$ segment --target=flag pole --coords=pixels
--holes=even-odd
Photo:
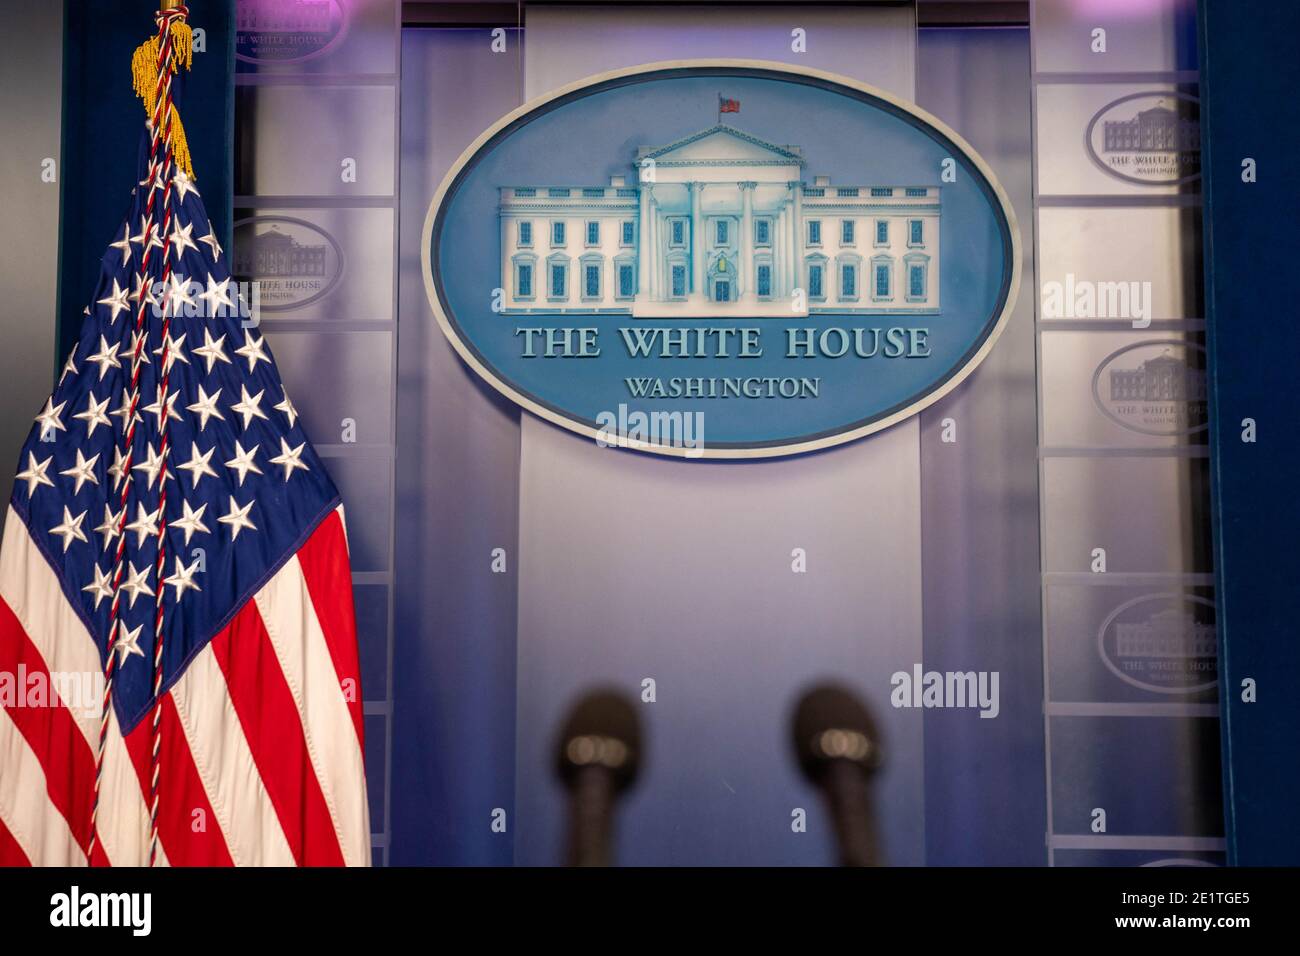
[[[168,229],[174,214],[171,202],[172,182],[178,169],[178,152],[189,162],[182,131],[172,102],[170,76],[179,68],[188,70],[192,53],[186,8],[182,0],[159,0],[156,37],[140,46],[132,57],[132,69],[136,93],[144,99],[151,129],[147,196],[142,221],[143,250],[137,275],[138,301],[129,388],[124,392],[123,440],[121,445],[120,510],[114,522],[118,541],[112,573],[113,599],[110,608],[100,726],[96,753],[87,859],[94,866],[103,767],[112,705],[117,646],[124,627],[120,614],[128,505],[132,496],[131,474],[144,345],[148,338],[146,313],[152,299],[146,292],[151,279],[150,254],[154,244],[161,248],[161,280],[165,284],[172,273]],[[160,496],[158,509],[154,665],[154,702],[151,732],[150,829],[149,866],[156,864],[158,847],[158,785],[159,781],[164,572],[166,520],[165,514],[169,451],[166,424],[170,414],[166,390],[171,362],[167,295],[163,298],[160,398]]]

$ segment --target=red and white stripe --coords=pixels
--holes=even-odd
[[[301,548],[202,650],[163,699],[158,863],[174,865],[368,865],[371,856],[364,774],[362,708],[351,582],[341,506],[322,521]],[[113,714],[107,736],[95,845],[90,844],[90,820],[99,729],[98,707],[72,709],[52,691],[46,707],[30,707],[5,700],[0,708],[0,865],[147,865],[149,856],[150,719],[144,719],[124,738]],[[0,550],[0,672],[95,673],[103,670],[98,650],[19,516],[10,509]]]

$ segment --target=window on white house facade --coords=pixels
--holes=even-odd
[[[686,294],[686,270],[684,264],[673,264],[671,267],[671,295],[676,298],[684,297]]]

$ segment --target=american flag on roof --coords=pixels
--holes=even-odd
[[[23,446],[0,549],[0,675],[0,766],[0,865],[366,865],[370,841],[363,764],[362,702],[348,553],[340,495],[306,437],[264,338],[248,319],[193,174],[176,105],[191,46],[184,6],[159,12],[156,35],[137,51],[132,70],[148,116],[130,209],[110,244],[76,344]],[[79,699],[77,675],[94,675],[92,699]]]

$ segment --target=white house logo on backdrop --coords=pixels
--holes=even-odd
[[[1093,401],[1108,418],[1127,429],[1144,434],[1162,436],[1188,435],[1203,431],[1207,428],[1207,388],[1203,347],[1180,340],[1139,342],[1120,349],[1107,356],[1095,370],[1092,381]]]
[[[1018,229],[1006,196],[979,155],[939,120],[881,90],[821,71],[762,61],[699,60],[644,65],[582,80],[524,105],[486,130],[452,167],[429,207],[422,249],[426,288],[438,324],[469,368],[527,411],[607,445],[693,458],[771,457],[831,447],[900,422],[954,389],[985,357],[1005,325],[1019,285]],[[636,441],[623,441],[622,422],[689,421],[691,442],[664,439],[636,427]]]
[[[350,13],[346,0],[238,0],[236,8],[236,57],[249,63],[293,63],[320,56],[338,45],[346,34]]]
[[[829,177],[815,175],[810,186],[803,183],[805,162],[798,146],[772,144],[729,125],[718,124],[663,146],[638,148],[633,164],[641,181],[633,186],[617,175],[606,185],[524,185],[501,187],[502,284],[509,312],[624,313],[640,318],[722,316],[807,315],[811,312],[937,314],[939,310],[939,187],[832,184]]]
[[[297,309],[318,300],[329,292],[342,277],[343,257],[338,243],[323,229],[305,220],[289,217],[266,216],[241,219],[234,224],[235,246],[231,261],[233,274],[241,281],[257,281],[262,310],[271,312]]]
[[[1217,683],[1217,658],[1214,602],[1192,594],[1151,594],[1125,602],[1109,614],[1097,633],[1098,650],[1106,666],[1121,679],[1134,686],[1157,693],[1188,693],[1209,689]]]
[[[1199,99],[1189,94],[1169,91],[1130,94],[1107,104],[1090,119],[1085,136],[1087,150],[1092,160],[1108,174],[1125,182],[1143,185],[1174,185],[1193,181],[1200,176],[1200,146]]]

